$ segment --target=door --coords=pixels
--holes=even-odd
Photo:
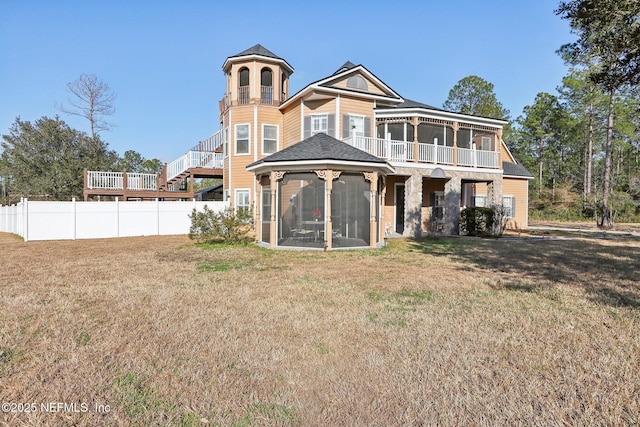
[[[395,184],[394,194],[395,196],[395,228],[396,232],[402,234],[404,230],[405,204],[405,184]]]

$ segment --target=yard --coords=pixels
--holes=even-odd
[[[265,250],[254,246],[197,246],[183,236],[24,243],[14,235],[0,234],[3,251],[0,273],[0,377],[1,425],[22,425],[355,426],[480,425],[637,425],[640,421],[640,239],[583,237],[569,240],[564,232],[561,239],[527,240],[452,238],[392,241],[382,250],[321,252]]]

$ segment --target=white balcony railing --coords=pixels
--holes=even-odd
[[[92,189],[109,189],[120,190],[124,189],[123,180],[124,173],[120,172],[111,172],[91,171],[87,171],[87,188]]]
[[[157,190],[157,174],[135,173],[126,173],[127,181],[127,189],[132,190],[142,190],[153,191]]]
[[[414,151],[415,143],[411,142],[358,136],[354,137],[348,137],[343,140],[346,143],[375,156],[391,161],[398,162],[411,162],[416,161],[426,163],[449,165],[454,165],[454,147],[448,146],[436,145],[428,143],[418,143],[418,158],[415,160]],[[481,150],[457,148],[457,165],[461,166],[494,168],[498,168],[498,153],[493,151],[485,151]]]
[[[189,151],[184,155],[177,159],[167,165],[167,180],[169,181],[191,168],[199,167],[204,168],[222,169],[223,165],[223,157],[222,153],[217,153],[197,151]]]

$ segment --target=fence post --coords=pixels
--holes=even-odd
[[[72,240],[76,240],[77,217],[76,216],[77,212],[76,203],[76,199],[74,196],[72,199]]]
[[[157,235],[160,235],[160,205],[159,198],[156,198],[156,225]]]
[[[28,199],[24,197],[23,212],[23,238],[25,242],[28,242],[28,218]]]
[[[116,237],[120,237],[119,217],[119,198],[117,197],[115,198],[116,216]]]

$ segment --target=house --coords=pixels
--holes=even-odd
[[[290,93],[290,79],[295,70],[287,61],[258,44],[225,60],[222,69],[226,77],[226,91],[219,105],[219,131],[164,167],[159,177],[111,172],[85,171],[85,199],[101,195],[130,198],[189,199],[195,197],[193,182],[198,178],[222,178],[223,198],[234,209],[253,209],[256,240],[269,247],[310,247],[330,249],[340,247],[377,247],[391,232],[413,237],[431,233],[458,234],[460,210],[468,206],[503,206],[511,228],[526,228],[528,219],[528,180],[533,177],[514,159],[502,138],[505,121],[456,113],[408,99],[399,94],[364,66],[346,62],[330,75],[310,83],[296,93]]]
[[[227,90],[219,106],[223,148],[223,178],[225,197],[234,208],[254,209],[257,240],[271,247],[288,246],[321,247],[325,248],[357,246],[377,247],[390,232],[419,237],[435,229],[448,234],[458,234],[458,220],[462,207],[502,205],[512,228],[527,228],[529,173],[515,161],[501,136],[506,121],[455,113],[404,98],[364,66],[346,62],[331,75],[308,84],[295,94],[289,93],[289,81],[294,69],[288,62],[260,45],[226,58],[222,68],[227,78]]]

